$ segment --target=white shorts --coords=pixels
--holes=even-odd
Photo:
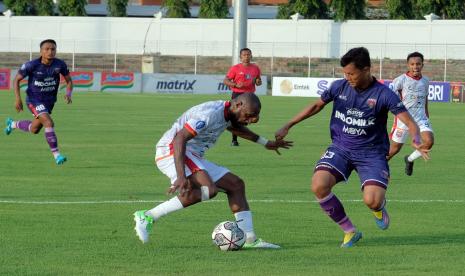
[[[207,172],[214,183],[220,179],[226,174],[230,171],[226,168],[213,163],[205,159],[198,157],[194,155],[190,152],[186,152],[185,163],[185,171],[186,177],[190,176],[193,173],[200,170]],[[173,155],[163,157],[155,158],[157,167],[159,168],[161,172],[170,178],[171,184],[173,184],[177,178],[176,168]]]
[[[407,139],[409,135],[408,127],[399,119],[395,117],[393,125],[390,136],[391,140],[397,143],[401,143],[403,144],[407,142]],[[424,120],[422,120],[418,122],[415,122],[419,125],[420,132],[433,132],[433,130],[430,123],[428,119]]]

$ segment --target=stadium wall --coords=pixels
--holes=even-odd
[[[224,56],[231,56],[233,23],[232,19],[181,19],[85,17],[42,17],[15,16],[11,17],[0,17],[0,52],[29,52],[37,50],[39,41],[45,38],[53,38],[59,42],[59,51],[63,53],[140,54]],[[416,50],[424,52],[431,59],[465,59],[465,20],[350,20],[342,23],[328,20],[260,20],[248,19],[248,41],[256,56],[337,58],[349,48],[363,45],[369,49],[373,58],[390,58],[394,59],[405,58],[406,51]]]

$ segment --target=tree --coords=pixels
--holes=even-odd
[[[107,9],[109,13],[109,16],[116,17],[127,17],[126,8],[128,4],[128,0],[108,0]]]
[[[35,10],[31,0],[5,0],[3,1],[7,9],[9,9],[15,14],[13,15],[22,16],[31,15],[35,15]]]
[[[202,0],[200,4],[199,18],[225,18],[227,17],[229,13],[229,9],[227,4],[227,0]]]
[[[416,6],[417,12],[416,17],[419,19],[423,19],[423,16],[432,13],[442,17],[444,19],[465,19],[465,1],[463,0],[414,0]]]
[[[387,0],[386,5],[387,9],[389,13],[389,17],[392,19],[414,19],[415,17],[413,10],[413,3],[409,0]]]
[[[337,21],[343,21],[351,19],[366,19],[365,12],[365,7],[366,5],[365,0],[332,0],[330,5],[333,13],[334,13],[333,18]]]
[[[59,0],[58,5],[59,10],[62,16],[86,16],[85,6],[88,2],[85,0]]]
[[[54,10],[55,6],[52,0],[36,0],[34,2],[36,13],[37,15],[42,16],[51,16],[55,14]]]
[[[328,18],[328,8],[326,3],[322,0],[290,0],[288,4],[280,5],[279,4],[277,18],[280,19],[289,19],[290,16],[296,13],[299,13],[307,19],[324,19]]]
[[[162,6],[166,11],[166,17],[171,18],[187,18],[191,17],[189,6],[190,0],[165,0]]]

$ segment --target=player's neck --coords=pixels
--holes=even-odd
[[[53,57],[52,59],[48,59],[41,57],[40,59],[41,63],[47,65],[51,65],[53,61]]]
[[[371,86],[374,81],[376,81],[376,79],[372,76],[370,74],[369,78],[358,87],[356,87],[356,90],[360,92],[362,92],[366,90],[367,88]]]
[[[250,65],[250,62],[243,62],[241,63],[243,67],[244,65],[246,67]]]

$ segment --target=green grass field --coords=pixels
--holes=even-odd
[[[73,104],[67,106],[59,99],[53,114],[61,150],[69,159],[64,166],[55,166],[42,132],[35,136],[17,131],[9,136],[0,134],[0,275],[301,275],[465,275],[465,191],[464,187],[465,169],[465,104],[431,103],[430,108],[436,141],[430,162],[417,160],[413,177],[404,176],[402,156],[412,151],[408,146],[391,162],[391,181],[388,193],[391,227],[384,232],[377,229],[370,212],[361,201],[358,179],[355,172],[347,185],[337,185],[335,192],[345,205],[348,215],[365,236],[355,248],[339,249],[342,232],[320,209],[309,190],[309,184],[314,164],[329,143],[328,121],[331,107],[294,128],[288,137],[295,142],[295,147],[279,156],[256,144],[242,141],[239,148],[229,147],[230,135],[225,133],[214,148],[207,153],[207,159],[225,166],[245,180],[257,235],[282,246],[282,250],[222,252],[213,246],[210,237],[213,227],[221,221],[234,219],[228,209],[225,195],[221,194],[212,201],[200,204],[165,217],[155,224],[150,244],[142,245],[135,235],[132,214],[135,210],[151,208],[156,204],[169,198],[165,193],[169,180],[157,170],[153,163],[154,145],[161,135],[183,111],[192,105],[213,99],[226,99],[225,96],[215,96],[76,93]],[[269,139],[281,125],[313,99],[305,98],[283,98],[266,96],[262,98],[262,120],[250,128]],[[12,93],[0,92],[0,116],[2,130],[4,118],[27,119],[31,117],[29,110],[16,115]]]

